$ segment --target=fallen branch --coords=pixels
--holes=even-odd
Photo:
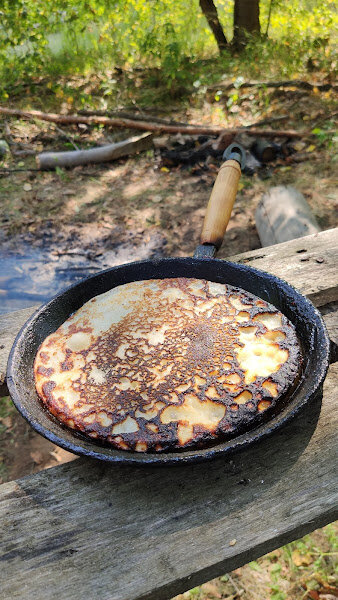
[[[55,169],[56,167],[69,168],[85,164],[100,163],[109,161],[152,148],[152,134],[147,133],[120,142],[100,147],[97,147],[86,150],[82,150],[62,152],[55,152],[41,153],[36,157],[37,163],[40,169]]]
[[[306,81],[300,80],[288,80],[284,81],[277,81],[279,82],[269,81],[264,82],[258,81],[244,82],[239,84],[235,81],[228,83],[221,83],[209,87],[208,90],[230,90],[234,88],[239,89],[256,87],[261,88],[286,88],[295,87],[301,89],[312,91],[316,89],[320,91],[327,91],[331,89],[336,90],[338,89],[338,85],[329,83],[321,84],[311,83]]]
[[[79,115],[90,116],[106,116],[112,118],[123,118],[132,120],[136,121],[151,122],[166,125],[171,125],[185,127],[189,125],[184,122],[166,119],[151,115],[139,114],[134,114],[130,112],[124,111],[114,111],[92,110],[80,109],[78,112]]]
[[[62,124],[77,124],[82,123],[90,125],[99,124],[103,125],[123,128],[138,129],[145,131],[175,133],[182,133],[190,135],[198,134],[213,135],[219,135],[224,133],[228,133],[234,136],[239,133],[244,131],[249,135],[255,136],[274,137],[301,138],[312,134],[308,131],[298,132],[294,130],[264,130],[244,127],[240,128],[227,129],[222,127],[213,128],[193,125],[184,126],[170,125],[165,125],[154,123],[124,119],[95,116],[88,117],[79,115],[64,115],[49,113],[45,113],[38,111],[26,111],[15,109],[11,109],[0,106],[0,114],[4,114],[22,118],[35,119]]]

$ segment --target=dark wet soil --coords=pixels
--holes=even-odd
[[[158,232],[154,232],[152,236],[136,236],[121,227],[111,228],[83,226],[62,228],[59,232],[51,223],[35,233],[27,232],[13,236],[0,246],[1,273],[0,278],[0,314],[43,303],[68,286],[103,269],[137,260],[162,257],[165,251],[165,238]]]

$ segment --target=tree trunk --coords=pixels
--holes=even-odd
[[[228,43],[226,38],[221,24],[219,20],[217,10],[214,4],[213,0],[199,0],[200,7],[212,31],[219,49],[220,53],[221,53],[228,47]]]
[[[234,9],[234,34],[233,43],[236,49],[241,49],[246,45],[247,39],[247,34],[260,34],[259,7],[259,0],[235,0]]]

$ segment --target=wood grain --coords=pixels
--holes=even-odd
[[[338,365],[333,365],[325,382],[323,403],[316,402],[276,435],[227,460],[220,460],[199,465],[164,468],[136,468],[108,465],[87,459],[82,459],[0,486],[0,599],[82,600],[87,597],[102,600],[164,599],[238,567],[304,534],[337,518],[338,483],[334,467],[337,439],[336,385]]]
[[[301,238],[267,247],[230,257],[228,260],[243,263],[271,273],[287,281],[309,298],[318,307],[338,300],[337,262],[338,258],[338,227]]]
[[[241,175],[241,169],[239,163],[235,160],[229,160],[221,165],[209,199],[200,240],[201,244],[213,244],[218,250],[222,244],[227,225],[228,225],[238,189],[239,180]]]
[[[337,266],[338,258],[338,228],[291,241],[233,256],[228,259],[234,262],[241,262],[274,274],[286,280],[310,298],[313,303],[319,307],[338,300]],[[33,307],[0,316],[0,396],[7,393],[7,388],[5,384],[5,373],[9,353],[15,338],[20,329],[37,307]],[[335,327],[336,313],[327,318],[327,323],[330,328]]]

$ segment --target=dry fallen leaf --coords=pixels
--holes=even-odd
[[[8,417],[1,418],[0,421],[7,429],[9,429],[11,428],[13,423],[12,424],[12,419],[9,415]]]
[[[23,190],[26,191],[31,191],[32,189],[32,187],[30,183],[25,183],[23,187]]]
[[[211,597],[220,599],[223,597],[222,596],[219,591],[217,584],[212,581],[204,584],[203,584],[202,588],[204,593],[208,595],[208,597],[212,596]]]
[[[310,590],[307,594],[306,599],[309,600],[319,600],[319,595],[317,591],[315,590]]]
[[[43,456],[41,452],[39,451],[31,451],[30,454],[30,456],[35,464],[39,465],[39,464],[43,463]]]
[[[293,562],[297,567],[310,565],[313,561],[313,559],[311,555],[307,554],[303,555],[298,550],[294,550],[292,553],[292,558]]]

